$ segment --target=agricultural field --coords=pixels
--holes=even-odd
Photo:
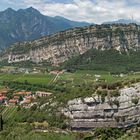
[[[12,81],[25,82],[26,80],[30,83],[35,84],[47,84],[55,77],[54,75],[46,74],[11,74],[4,73],[0,74],[0,83],[4,81]]]
[[[64,74],[60,74],[56,75],[47,73],[45,74],[15,74],[1,73],[0,76],[0,83],[2,83],[4,81],[13,81],[22,82],[20,83],[27,81],[32,84],[44,84],[42,85],[53,84],[54,82],[60,81],[58,80],[65,81],[69,81],[71,83],[78,84],[83,83],[96,82],[97,80],[102,81],[109,83],[118,82],[116,81],[130,80],[138,78],[140,78],[140,73],[121,74],[123,75],[119,76],[121,75],[113,75],[108,72],[104,71],[100,71],[84,70],[79,70],[73,73],[67,72],[62,73]],[[54,80],[55,78],[55,81]]]
[[[17,106],[10,106],[6,107],[4,106],[0,106],[0,113],[3,117],[3,120],[6,121],[13,119],[13,118],[16,114],[17,108]]]

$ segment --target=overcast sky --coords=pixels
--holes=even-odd
[[[42,14],[50,16],[62,16],[69,19],[79,21],[85,21],[93,23],[101,23],[107,21],[111,21],[124,18],[127,19],[131,19],[132,17],[136,20],[140,21],[140,0],[0,0],[0,9],[1,11],[9,7],[10,7],[17,10],[21,8],[24,9],[31,6],[35,8],[41,12]]]

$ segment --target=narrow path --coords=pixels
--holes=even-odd
[[[55,77],[53,81],[53,83],[56,81],[59,76],[60,73],[58,73]]]
[[[57,79],[59,77],[60,73],[56,73],[58,74],[48,83],[50,84],[54,83]]]

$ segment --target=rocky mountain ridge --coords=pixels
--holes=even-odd
[[[140,28],[139,26],[135,24],[131,24],[127,25],[120,24],[118,25],[102,25],[90,26],[79,28],[72,29],[61,32],[48,36],[42,38],[37,40],[25,42],[20,42],[13,44],[11,48],[3,55],[2,59],[8,59],[8,63],[12,63],[24,61],[29,61],[36,62],[36,63],[45,61],[50,64],[54,65],[58,65],[75,56],[82,54],[91,49],[104,50],[108,50],[113,49],[119,51],[120,53],[125,52],[129,53],[130,49],[131,50],[135,51],[140,50]]]
[[[78,22],[69,20],[62,17],[51,17],[43,15],[37,10],[32,7],[25,9],[14,10],[11,8],[6,9],[5,11],[1,11],[0,14],[0,49],[5,49],[3,48],[8,47],[12,44],[19,41],[24,41],[36,39],[41,37],[61,31],[71,28],[89,25],[89,23],[83,22]]]

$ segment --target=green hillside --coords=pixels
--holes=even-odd
[[[75,57],[69,60],[62,65],[63,68],[72,69],[79,69],[83,70],[84,69],[93,70],[108,71],[112,73],[122,73],[120,72],[126,73],[132,71],[140,71],[140,51],[134,52],[129,52],[129,54],[123,53],[125,54],[120,54],[119,52],[112,50],[100,51],[93,49],[92,49],[82,55]]]

